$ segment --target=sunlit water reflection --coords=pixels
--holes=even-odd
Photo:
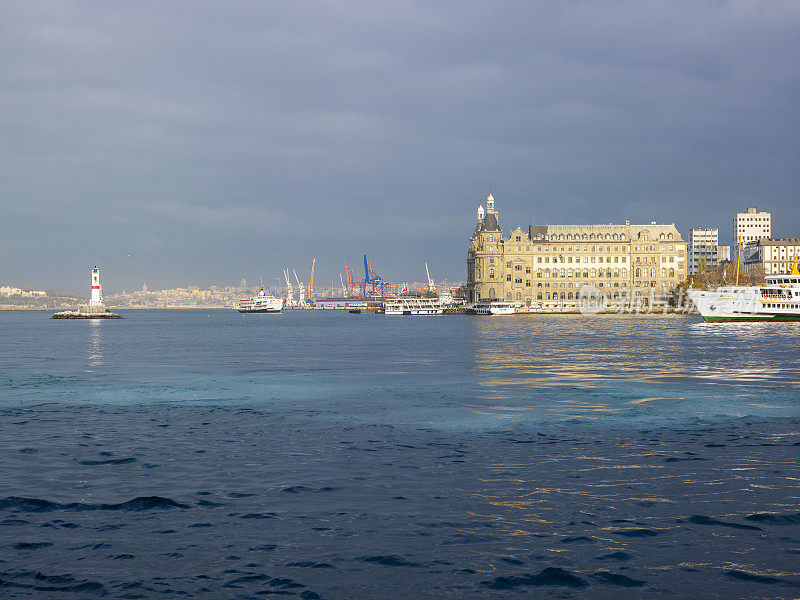
[[[475,320],[475,365],[482,404],[469,406],[504,419],[512,418],[516,411],[527,411],[531,418],[545,420],[571,418],[596,419],[608,416],[655,420],[750,414],[793,414],[800,405],[797,391],[800,386],[795,340],[800,329],[793,323],[781,328],[767,323],[727,324],[705,324],[691,317],[673,316],[559,316]]]

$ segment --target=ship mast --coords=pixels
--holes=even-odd
[[[738,241],[738,248],[737,265],[736,280],[736,284],[734,285],[738,286],[739,284],[740,263],[741,261],[741,236]]]

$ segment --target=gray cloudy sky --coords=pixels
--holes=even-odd
[[[729,242],[732,213],[752,204],[773,211],[775,236],[800,235],[799,105],[800,2],[561,2],[393,2],[79,1],[7,0],[0,7],[0,281],[85,292],[88,266],[101,265],[107,292],[138,287],[145,281],[153,288],[277,278],[283,266],[295,266],[305,279],[315,256],[320,281],[338,280],[345,256],[356,264],[366,251],[381,274],[393,280],[422,279],[426,260],[436,278],[464,279],[466,241],[473,228],[477,204],[491,185],[505,230],[532,222],[569,223],[675,221],[684,234],[693,225],[718,226]]]

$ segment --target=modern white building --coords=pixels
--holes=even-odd
[[[698,272],[701,261],[704,261],[706,266],[716,266],[719,262],[719,230],[716,228],[695,227],[689,231],[687,252],[688,256],[688,264],[689,274],[693,274]]]
[[[727,262],[731,262],[731,246],[718,246],[718,259],[719,263]]]
[[[21,288],[17,288],[12,286],[2,285],[4,286],[0,286],[0,296],[4,296],[6,297],[16,295],[22,295],[23,291]]]
[[[40,290],[25,290],[11,286],[0,286],[0,296],[7,297],[18,295],[24,297],[43,297],[47,295],[46,291]]]
[[[746,211],[737,213],[733,218],[733,245],[736,246],[740,240],[744,244],[771,237],[771,213],[763,211],[759,212],[756,207],[749,207]]]
[[[746,269],[759,266],[763,268],[766,275],[787,273],[790,269],[792,260],[800,256],[800,238],[783,238],[779,239],[760,239],[746,245],[742,251],[742,263]]]

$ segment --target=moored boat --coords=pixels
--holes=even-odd
[[[484,315],[513,315],[516,311],[516,307],[515,302],[494,300],[481,299],[467,308],[471,314]]]
[[[404,297],[385,301],[384,309],[385,315],[442,315],[444,308],[439,298],[418,298]]]
[[[697,308],[703,319],[710,322],[731,321],[800,321],[800,272],[794,259],[790,273],[765,276],[766,283],[759,286],[725,286],[709,291],[689,290],[688,296]]]

